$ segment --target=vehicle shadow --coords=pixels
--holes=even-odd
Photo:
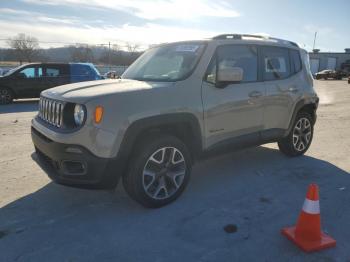
[[[309,183],[315,182],[321,187],[321,202],[322,210],[326,215],[327,230],[335,236],[339,242],[348,243],[348,232],[335,224],[345,224],[350,214],[349,209],[344,209],[350,198],[350,186],[349,173],[328,162],[308,156],[288,159],[273,148],[261,146],[204,160],[195,165],[191,181],[183,195],[174,203],[159,209],[146,209],[130,199],[119,184],[116,191],[91,190],[66,187],[51,182],[35,192],[12,202],[0,209],[0,254],[8,261],[16,259],[39,261],[45,257],[46,261],[53,257],[55,261],[92,261],[96,260],[123,261],[156,261],[180,261],[198,261],[205,256],[205,261],[229,261],[233,256],[237,260],[255,260],[258,253],[260,258],[268,258],[272,260],[284,260],[291,257],[295,259],[322,259],[325,253],[308,255],[308,257],[279,235],[280,228],[295,223]],[[336,253],[330,249],[326,254],[331,257],[344,258],[349,247],[344,244],[338,247]],[[228,223],[234,223],[239,229],[235,234],[229,235],[221,228]],[[177,250],[170,251],[175,245]],[[253,246],[255,252],[249,252]]]
[[[29,112],[34,112],[38,110],[38,99],[30,99],[26,100],[17,100],[13,101],[13,103],[6,105],[0,105],[0,114],[9,113]]]

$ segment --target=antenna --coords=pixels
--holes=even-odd
[[[317,31],[316,31],[314,36],[313,47],[313,51],[315,48],[316,39],[317,35]]]

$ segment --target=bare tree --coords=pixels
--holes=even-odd
[[[16,58],[17,58],[22,65],[23,60],[24,61],[31,62],[35,58],[38,53],[39,45],[38,39],[34,37],[28,36],[27,36],[23,33],[21,33],[16,36],[8,40],[8,45],[14,50]]]
[[[112,49],[113,52],[119,52],[121,49],[119,45],[117,44],[113,44],[111,49]]]
[[[117,44],[113,44],[113,45],[105,47],[105,48],[101,55],[99,59],[100,62],[107,64],[112,64],[117,65],[121,63],[122,61],[122,52],[121,47]]]
[[[140,46],[137,44],[126,43],[126,46],[127,50],[130,54],[132,56],[137,52]]]
[[[71,55],[71,60],[74,62],[94,62],[94,57],[92,49],[88,46],[81,46],[83,45],[75,47],[73,45],[70,49]]]

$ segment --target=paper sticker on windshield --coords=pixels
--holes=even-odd
[[[180,45],[176,47],[176,51],[181,52],[196,52],[199,47],[199,45]]]

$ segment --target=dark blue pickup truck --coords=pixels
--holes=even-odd
[[[103,78],[92,64],[88,63],[29,63],[31,64],[26,64],[11,70],[6,74],[0,78],[0,104],[6,104],[11,103],[13,99],[24,98],[32,98],[40,96],[41,91],[57,86],[72,83],[86,81],[98,80]]]

